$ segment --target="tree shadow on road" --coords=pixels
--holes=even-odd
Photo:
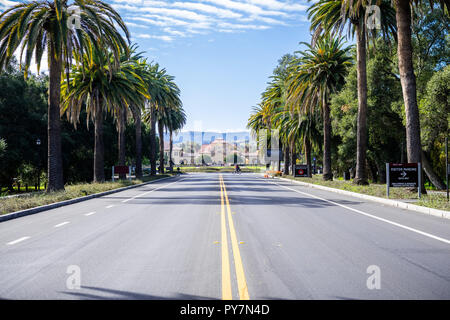
[[[170,297],[166,297],[142,293],[112,289],[88,286],[82,286],[80,291],[64,291],[59,293],[68,295],[75,299],[90,300],[88,299],[97,300],[217,300],[218,298],[207,297],[187,294],[181,293],[177,293]]]

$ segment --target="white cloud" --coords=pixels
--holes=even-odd
[[[168,42],[170,42],[174,40],[174,38],[170,36],[164,35],[160,35],[142,34],[137,34],[133,35],[137,38],[146,39],[156,39]]]
[[[262,8],[259,6],[248,3],[240,2],[229,0],[199,0],[202,2],[206,2],[210,3],[231,9],[232,9],[245,12],[254,15],[269,15],[282,16],[286,15],[286,13],[279,11],[266,10]]]
[[[127,26],[127,27],[142,28],[148,29],[149,27],[150,26],[135,23],[127,21],[125,22]]]
[[[152,35],[141,33],[133,36],[137,38],[144,38],[160,40],[170,42],[179,37],[191,37],[197,34],[211,34],[215,32],[227,32],[227,33],[265,30],[275,26],[293,26],[305,20],[304,12],[307,8],[305,0],[174,0],[170,1],[156,0],[109,0],[111,4],[125,19],[127,25],[131,28],[152,30]],[[0,0],[0,9],[9,7],[20,2],[8,0]]]
[[[234,12],[230,10],[218,8],[214,6],[204,4],[200,3],[188,2],[176,2],[172,4],[173,7],[189,9],[190,10],[195,10],[213,14],[219,16],[217,17],[226,18],[238,18],[242,17],[242,14]]]
[[[185,37],[186,35],[186,33],[181,31],[175,30],[174,30],[171,28],[165,28],[162,30],[166,33],[176,36]]]
[[[258,30],[262,30],[270,28],[267,26],[260,25],[240,24],[236,24],[224,22],[221,23],[219,23],[218,26],[223,29],[230,30],[240,29],[241,30],[245,29]]]
[[[0,5],[5,7],[9,7],[19,4],[19,2],[12,1],[6,0],[0,0]]]
[[[246,0],[250,3],[255,5],[259,5],[273,10],[292,11],[305,11],[308,7],[309,6],[305,5],[297,3],[293,3],[293,1],[285,1],[285,2],[274,0]]]

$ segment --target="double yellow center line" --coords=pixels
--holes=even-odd
[[[232,300],[231,278],[229,253],[228,246],[227,221],[226,217],[228,217],[228,225],[230,233],[231,243],[237,281],[240,300],[249,300],[249,295],[245,275],[235,229],[225,184],[222,175],[219,174],[221,202],[221,233],[222,255],[222,300]],[[225,206],[227,211],[227,216],[225,213]]]

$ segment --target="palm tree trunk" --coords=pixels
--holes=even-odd
[[[143,175],[142,170],[142,136],[141,113],[140,109],[136,108],[133,113],[135,121],[135,128],[136,150],[136,166],[135,171],[136,177],[137,179],[141,179]]]
[[[160,163],[159,168],[159,173],[162,174],[164,173],[164,125],[162,121],[163,120],[158,120],[158,124],[159,144],[159,159]]]
[[[396,19],[398,31],[398,51],[397,49],[400,77],[405,108],[406,122],[406,131],[407,153],[408,162],[412,163],[417,162],[421,162],[421,144],[420,129],[419,112],[417,103],[416,86],[416,80],[414,72],[412,56],[411,25],[411,12],[409,0],[395,0],[396,10]],[[421,191],[426,192],[423,183]]]
[[[126,159],[125,140],[125,126],[126,110],[123,106],[119,111],[118,128],[118,143],[119,165],[124,167]],[[126,174],[120,174],[118,179],[126,179]]]
[[[173,151],[173,132],[174,131],[170,130],[170,134],[169,149],[169,164],[170,170],[172,173],[173,169],[172,153]]]
[[[49,39],[49,59],[50,63],[49,70],[49,87],[48,110],[48,182],[47,191],[49,192],[64,189],[63,170],[62,160],[61,137],[60,104],[60,87],[61,83],[62,61],[61,57],[56,58],[54,51],[54,46]]]
[[[277,171],[280,171],[281,173],[281,153],[280,155],[282,148],[282,143],[280,137],[278,140],[278,149],[276,150],[277,152],[277,160],[278,158],[277,165]]]
[[[323,149],[324,147],[323,154],[323,180],[333,180],[333,175],[331,171],[331,128],[330,109],[329,105],[325,97],[323,100],[323,128],[324,134]]]
[[[150,110],[151,114],[150,139],[150,157],[151,175],[155,175],[156,173],[156,110],[154,105],[151,105],[151,109]]]
[[[357,137],[357,146],[356,169],[356,176],[353,182],[360,185],[366,185],[368,184],[366,172],[366,160],[367,138],[367,85],[366,62],[366,47],[365,24],[356,24],[357,42],[357,77],[358,99]]]
[[[105,182],[104,167],[104,153],[103,130],[103,104],[102,100],[98,96],[98,92],[97,95],[94,118],[94,132],[95,138],[94,136],[95,141],[94,150],[94,182]]]
[[[304,145],[305,143],[305,154],[307,165],[307,167],[308,177],[312,177],[312,171],[311,152],[311,144],[310,140],[308,136],[305,136]]]
[[[291,174],[294,175],[294,171],[292,167],[296,164],[296,157],[295,142],[295,138],[293,138],[291,142],[291,148],[290,146],[291,156],[290,162],[291,166]]]
[[[290,155],[289,148],[289,144],[287,143],[285,143],[284,154],[284,175],[289,175],[290,162],[289,155]]]

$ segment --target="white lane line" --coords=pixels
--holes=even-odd
[[[92,212],[90,212],[83,215],[88,216],[95,214],[97,212],[94,211]]]
[[[167,184],[143,193],[132,197],[128,199],[123,200],[122,202],[125,203],[129,201],[143,196],[150,193],[158,190],[173,184],[186,179],[188,178],[184,178],[179,180],[178,180],[174,182]]]
[[[298,193],[324,201],[344,208],[362,215],[384,222],[416,233],[433,239],[450,245],[450,240],[436,236],[432,234],[413,228],[397,223],[393,221],[369,214],[360,210],[352,208],[342,204],[326,199],[308,193],[302,192],[297,190],[274,182],[269,182]]]
[[[13,241],[7,243],[7,245],[13,245],[28,239],[31,237],[27,236],[24,236],[26,237],[23,237]]]
[[[109,205],[105,207],[106,209],[114,207],[114,205]]]
[[[70,223],[69,221],[64,221],[66,222],[63,222],[54,226],[56,228],[66,225]]]

